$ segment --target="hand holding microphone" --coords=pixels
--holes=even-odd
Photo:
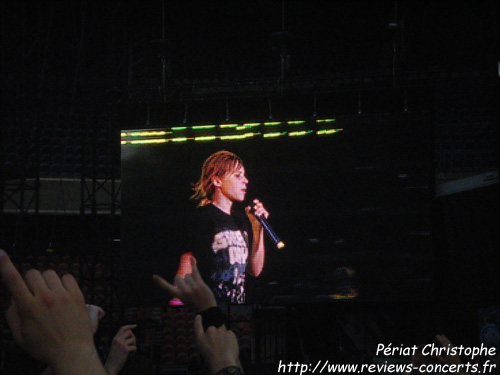
[[[262,204],[258,199],[253,199],[253,206],[249,206],[249,212],[253,214],[260,223],[269,237],[277,247],[279,250],[285,247],[284,241],[281,241],[268,222],[267,219],[269,215],[267,211],[264,208]]]

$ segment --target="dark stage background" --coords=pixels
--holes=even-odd
[[[187,214],[193,210],[189,184],[196,181],[202,160],[214,150],[229,149],[243,156],[251,181],[251,195],[261,198],[271,210],[271,224],[288,244],[284,251],[270,250],[263,276],[255,282],[255,291],[261,302],[230,314],[240,341],[245,366],[256,366],[256,373],[275,373],[279,359],[305,362],[327,358],[348,363],[373,361],[373,348],[380,342],[411,345],[430,342],[435,333],[445,333],[454,343],[472,346],[485,342],[499,347],[500,263],[498,255],[500,216],[498,185],[498,163],[500,27],[497,1],[344,0],[290,1],[225,1],[109,0],[25,1],[0,1],[0,246],[10,254],[20,270],[49,268],[76,276],[87,303],[101,305],[106,311],[98,341],[107,346],[120,324],[138,322],[139,353],[154,362],[156,373],[188,372],[197,355],[177,346],[176,325],[188,330],[193,326],[185,309],[168,306],[148,277],[153,270],[172,278]],[[159,129],[173,126],[299,120],[310,124],[321,118],[335,118],[341,132],[325,137],[152,145],[125,145],[120,148],[120,133],[129,129]],[[42,373],[17,347],[1,313],[0,372],[7,374]],[[330,293],[338,291],[340,268],[351,267],[357,274],[348,286],[357,288],[358,296],[352,299],[329,299]],[[10,299],[5,290],[0,289],[1,307],[5,312]]]

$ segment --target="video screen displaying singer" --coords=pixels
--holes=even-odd
[[[326,302],[354,297],[357,301],[404,300],[424,300],[432,295],[433,244],[430,227],[432,220],[432,140],[428,119],[425,113],[340,118],[334,124],[343,131],[323,136],[316,135],[271,137],[256,136],[248,139],[199,141],[187,138],[182,142],[164,141],[169,137],[180,139],[183,131],[193,135],[206,130],[162,128],[123,131],[121,162],[121,260],[123,300],[130,305],[165,304],[165,296],[152,282],[151,276],[156,273],[172,283],[177,274],[188,274],[190,255],[195,257],[205,280],[212,287],[220,302],[240,304]],[[264,228],[258,217],[267,221],[281,237],[275,241]],[[280,238],[287,244],[281,250],[278,245]],[[297,125],[284,125],[295,130]]]
[[[249,181],[246,175],[243,161],[234,153],[222,150],[211,155],[204,161],[199,180],[194,186],[194,193],[191,198],[199,202],[195,214],[194,222],[189,233],[190,243],[186,248],[193,250],[182,255],[178,274],[183,276],[191,272],[190,257],[194,256],[197,261],[200,272],[203,278],[213,291],[218,303],[236,303],[240,304],[246,302],[246,273],[256,277],[261,274],[265,260],[265,252],[264,229],[257,217],[268,218],[269,214],[259,200],[255,199],[243,210],[233,204],[245,201]]]

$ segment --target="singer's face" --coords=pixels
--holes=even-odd
[[[230,200],[240,202],[244,200],[246,195],[248,180],[245,175],[245,171],[244,167],[240,167],[232,172],[226,174],[221,180],[221,193]]]

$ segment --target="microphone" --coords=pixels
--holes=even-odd
[[[261,224],[269,237],[271,239],[278,249],[281,249],[285,247],[285,245],[283,241],[281,241],[277,234],[274,231],[266,219],[263,215],[255,215],[255,209],[252,207],[250,211],[257,219]]]

